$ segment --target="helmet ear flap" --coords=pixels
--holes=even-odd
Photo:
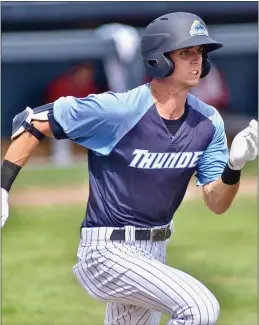
[[[163,57],[167,64],[168,68],[167,74],[164,76],[167,77],[174,73],[175,67],[174,63],[166,52],[165,54],[164,52]]]
[[[144,59],[144,63],[146,70],[148,74],[155,78],[162,78],[166,77],[170,75],[174,72],[174,64],[170,58],[164,54],[157,53],[153,53],[150,57],[151,58],[146,58]]]
[[[175,67],[173,62],[166,53],[162,54],[158,53],[154,53],[156,54],[152,54],[152,57],[144,59],[144,63],[147,73],[154,77],[155,78],[162,78],[170,76],[174,71]],[[208,54],[204,54],[203,57],[202,66],[202,70],[200,78],[205,78],[210,71],[211,63],[210,65],[210,60]]]
[[[201,79],[206,77],[210,71],[211,66],[210,61],[208,54],[204,54],[203,57],[202,66],[202,70],[200,78],[201,78]]]

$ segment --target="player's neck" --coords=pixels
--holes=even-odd
[[[165,77],[162,79],[155,79],[151,82],[150,87],[152,96],[157,109],[161,117],[168,119],[178,119],[184,114],[185,106],[186,101],[189,89],[177,86],[172,83],[172,81],[167,81]]]

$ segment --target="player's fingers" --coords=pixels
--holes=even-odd
[[[253,121],[252,119],[249,125],[249,133],[252,137],[255,142],[257,143],[258,141],[258,123],[257,121],[253,119]]]
[[[246,137],[247,143],[249,148],[255,149],[256,147],[255,142],[252,137],[253,136],[249,135],[247,136]]]
[[[258,154],[258,150],[257,146],[255,142],[251,136],[252,135],[248,135],[246,138],[248,146],[248,148],[251,160],[255,159]]]
[[[253,119],[252,121],[251,119],[249,126],[254,129],[257,130],[258,130],[258,121],[257,121]]]
[[[250,131],[250,127],[251,126],[247,127],[243,130],[240,132],[239,132],[237,136],[238,136],[241,137],[239,136],[245,137],[249,135]]]
[[[257,130],[251,127],[249,129],[249,137],[250,135],[256,144],[257,144],[258,140],[258,134]]]

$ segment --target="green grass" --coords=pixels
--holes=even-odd
[[[71,167],[55,168],[51,166],[39,168],[31,167],[27,166],[23,168],[14,183],[13,188],[14,190],[18,190],[25,189],[29,187],[36,187],[38,186],[43,187],[54,186],[52,187],[71,186],[75,186],[83,182],[88,182],[87,163],[86,161],[85,164],[76,164]],[[258,164],[257,160],[246,164],[242,173],[242,177],[257,177]]]
[[[253,161],[249,162],[244,166],[243,170],[243,174],[246,176],[254,177],[258,177],[258,158]]]
[[[97,302],[88,296],[78,284],[72,273],[72,267],[76,262],[76,252],[79,236],[79,226],[84,212],[85,206],[51,207],[18,209],[11,206],[11,216],[3,230],[2,245],[2,325],[98,325],[103,324],[105,305]],[[185,202],[177,213],[175,221],[175,233],[169,243],[168,256],[168,264],[191,274],[208,286],[218,299],[221,305],[221,313],[218,325],[255,325],[257,321],[257,200],[255,196],[250,198],[239,197],[228,212],[221,216],[212,215],[204,206],[203,202]],[[168,317],[163,316],[163,325]]]
[[[13,185],[12,189],[17,190],[24,190],[30,187],[46,187],[50,186],[54,187],[71,186],[75,186],[80,183],[88,181],[88,177],[87,162],[84,164],[76,164],[69,167],[60,167],[56,168],[52,166],[42,166],[41,168],[37,168],[29,166],[24,167],[20,172]]]

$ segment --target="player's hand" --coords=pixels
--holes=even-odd
[[[2,206],[1,221],[1,227],[3,227],[9,215],[9,209],[8,198],[9,194],[8,193],[5,189],[1,189],[2,202]]]
[[[242,131],[236,135],[232,143],[230,150],[229,167],[234,170],[238,170],[242,169],[246,162],[254,160],[258,154],[258,123],[256,120],[252,120],[247,128]]]

